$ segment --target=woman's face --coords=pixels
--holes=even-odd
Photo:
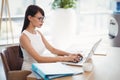
[[[35,27],[36,27],[40,28],[43,24],[44,20],[43,22],[44,16],[41,16],[43,15],[39,12],[37,13],[33,16],[31,16],[30,23]]]

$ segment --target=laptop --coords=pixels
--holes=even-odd
[[[87,62],[92,56],[94,53],[97,47],[102,40],[103,39],[98,39],[100,40],[96,41],[90,50],[83,51],[81,54],[85,54],[83,55],[83,59],[79,62],[77,63],[71,62],[61,62],[64,64],[76,66],[83,66],[83,63]]]

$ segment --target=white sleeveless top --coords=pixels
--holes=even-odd
[[[23,32],[29,39],[33,48],[34,48],[39,55],[41,55],[45,50],[45,46],[43,42],[40,34],[36,31],[36,34],[33,34],[25,30]],[[34,58],[33,60],[33,56],[32,58],[27,51],[21,47],[21,49],[23,53],[24,61],[23,60],[22,70],[31,70],[31,65],[32,63],[36,63],[37,62]]]

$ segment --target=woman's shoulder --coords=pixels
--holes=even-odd
[[[31,33],[26,30],[25,30],[21,33],[28,35],[26,34],[30,34]]]
[[[20,36],[20,39],[24,39],[28,38],[26,31],[23,31]]]

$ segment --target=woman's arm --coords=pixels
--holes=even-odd
[[[28,37],[24,34],[23,33],[20,37],[20,41],[21,47],[23,47],[29,54],[30,55],[38,62],[56,62],[60,61],[58,62],[72,61],[72,62],[80,60],[76,57],[78,56],[63,56],[49,57],[41,56],[36,52],[32,46]]]
[[[55,48],[51,45],[50,45],[43,35],[41,35],[43,34],[38,31],[40,34],[42,38],[43,42],[45,46],[51,53],[56,54],[60,56],[62,56],[66,55],[67,56],[71,54],[71,53],[60,50]]]
[[[21,45],[29,54],[30,55],[38,62],[53,62],[60,61],[60,58],[52,58],[51,60],[51,57],[43,57],[38,54],[34,49],[31,44],[29,38],[23,33],[20,38],[20,43]]]
[[[82,58],[83,57],[80,53],[76,54],[71,53],[67,52],[57,49],[50,45],[42,34],[43,33],[41,33],[38,31],[40,34],[42,38],[43,42],[48,50],[52,52],[50,53],[58,54],[56,55],[63,56],[77,56]]]

